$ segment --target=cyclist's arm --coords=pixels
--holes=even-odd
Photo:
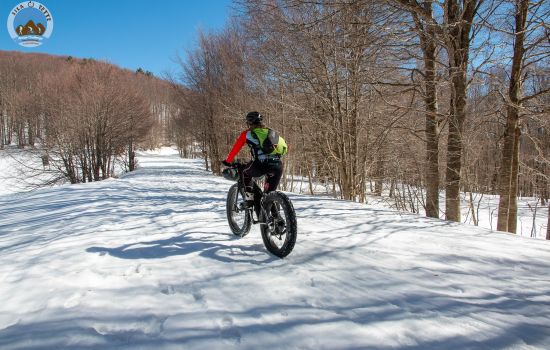
[[[246,143],[246,140],[247,130],[244,130],[239,136],[235,142],[231,150],[226,158],[226,162],[231,163],[235,157]]]

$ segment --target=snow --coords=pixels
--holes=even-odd
[[[518,209],[517,234],[521,236],[534,237],[541,239],[546,239],[546,230],[548,219],[548,205],[542,206],[539,198],[529,197],[518,197]],[[492,230],[496,230],[498,218],[499,195],[472,193],[472,200],[476,218],[478,222],[476,226],[487,228]],[[390,184],[385,183],[383,192],[381,196],[377,196],[367,190],[366,202],[372,205],[389,209],[396,209],[396,200],[389,196],[389,190]],[[288,180],[287,185],[287,190],[304,194],[310,194],[308,177],[302,177],[296,176]],[[465,193],[461,192],[461,214],[462,222],[472,225],[475,225],[471,212],[469,192]],[[331,189],[319,183],[313,182],[312,187],[313,193],[317,195],[332,195]],[[439,218],[445,220],[445,191],[441,191],[439,198],[440,213]],[[411,191],[421,197],[425,196],[424,190],[411,186]],[[415,207],[420,208],[421,215],[425,215],[425,211],[422,206],[419,199],[415,197]]]
[[[26,169],[24,169],[26,165],[33,167],[38,165],[39,158],[34,159],[25,151],[8,146],[8,148],[0,151],[0,195],[11,194],[13,193],[24,192],[26,188],[25,182],[21,180],[24,176],[20,173]]]
[[[475,349],[548,349],[550,345],[550,242],[406,214],[382,208],[326,198],[290,194],[298,215],[299,237],[294,251],[282,261],[266,252],[257,226],[243,239],[231,235],[225,217],[225,194],[232,183],[203,171],[201,160],[180,159],[175,152],[166,149],[138,154],[141,169],[115,180],[37,190],[30,193],[0,195],[0,349]]]

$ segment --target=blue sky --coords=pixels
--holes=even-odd
[[[134,70],[140,67],[159,76],[164,72],[177,70],[177,65],[172,61],[177,54],[184,55],[186,49],[192,49],[196,44],[196,33],[199,28],[205,31],[221,29],[230,14],[231,0],[170,0],[40,0],[50,11],[54,21],[53,33],[49,40],[39,47],[29,48],[22,47],[13,41],[7,31],[7,21],[10,11],[22,0],[0,0],[0,50],[28,52],[37,52],[85,58],[90,58],[106,60],[120,66]]]

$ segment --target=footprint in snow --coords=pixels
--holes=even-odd
[[[222,319],[220,329],[220,336],[225,339],[233,341],[237,343],[241,343],[241,334],[239,330],[234,324],[233,318],[230,316],[226,316]]]
[[[197,290],[192,292],[192,295],[195,301],[199,303],[203,303],[203,305],[206,301],[205,302],[205,297],[201,290]]]
[[[160,336],[164,330],[164,324],[167,318],[167,317],[146,316],[142,318],[134,320],[129,323],[124,323],[120,324],[116,323],[101,323],[92,325],[92,329],[97,333],[103,336],[108,340],[112,340],[127,343],[135,339],[156,338]]]
[[[176,292],[175,288],[171,285],[169,285],[161,288],[160,292],[163,294],[168,295],[172,295],[176,293]]]

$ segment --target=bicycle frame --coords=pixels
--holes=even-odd
[[[254,219],[252,215],[252,220],[254,224],[261,223],[260,218],[260,213],[262,209],[262,199],[264,195],[264,192],[258,184],[256,178],[252,178],[252,192],[254,195],[254,207],[250,209],[255,209],[258,204],[258,212],[256,212],[257,220]],[[234,163],[237,170],[239,178],[238,181],[238,191],[244,198],[245,194],[244,174],[243,169],[245,166],[245,164],[239,163]]]

